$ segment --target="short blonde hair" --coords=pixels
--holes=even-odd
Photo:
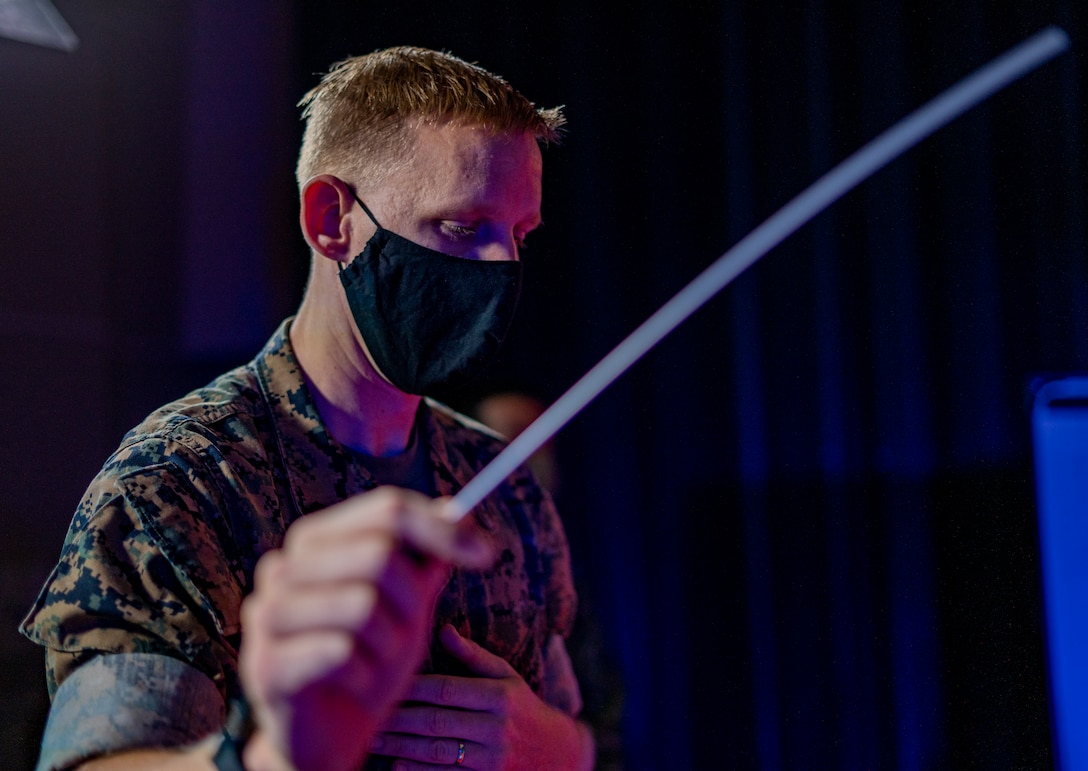
[[[451,123],[484,127],[498,133],[530,133],[542,144],[557,142],[565,119],[560,108],[539,109],[500,77],[450,54],[416,47],[395,47],[340,61],[300,100],[305,127],[296,173],[299,187],[316,174],[327,173],[355,177],[357,181],[378,182],[410,148],[413,138],[410,128],[426,123]]]

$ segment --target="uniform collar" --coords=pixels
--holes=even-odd
[[[350,496],[373,488],[377,485],[365,470],[352,462],[350,454],[327,430],[321,419],[291,345],[289,335],[292,318],[287,318],[254,360],[259,386],[270,413],[278,449],[298,514],[306,514],[325,508]]]
[[[365,469],[353,462],[351,453],[330,434],[321,419],[291,345],[289,334],[292,318],[287,318],[253,361],[259,386],[271,416],[278,449],[298,514],[302,515],[328,507],[351,496],[374,488],[378,484]],[[484,443],[464,425],[464,419],[445,406],[425,398],[417,416],[421,440],[425,441],[434,477],[434,488],[439,495],[454,495],[489,458]]]

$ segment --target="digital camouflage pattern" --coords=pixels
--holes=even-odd
[[[75,668],[104,653],[157,653],[187,662],[210,677],[224,700],[238,693],[237,658],[240,639],[240,601],[250,590],[255,562],[265,552],[278,547],[292,521],[377,486],[377,481],[327,432],[309,394],[288,339],[289,318],[251,363],[160,409],[129,433],[90,485],[75,514],[58,564],[22,626],[23,634],[46,648],[50,695]],[[568,680],[545,671],[551,635],[567,635],[574,620],[575,602],[566,538],[551,501],[523,469],[478,507],[476,516],[493,541],[497,562],[489,572],[455,571],[436,605],[435,628],[446,622],[511,663],[537,693],[558,707],[573,704]],[[429,451],[436,494],[453,495],[502,448],[502,442],[480,425],[430,400],[423,401],[418,424]],[[430,671],[445,670],[437,655],[427,665]]]

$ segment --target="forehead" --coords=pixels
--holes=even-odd
[[[483,127],[445,124],[437,126],[424,125],[414,130],[414,140],[408,160],[385,181],[397,190],[396,197],[407,197],[414,205],[440,204],[502,210],[503,214],[509,216],[530,210],[538,212],[541,198],[542,156],[536,139],[528,133],[496,133]]]

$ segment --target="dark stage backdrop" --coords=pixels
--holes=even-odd
[[[298,129],[287,110],[333,60],[397,43],[444,48],[502,74],[542,106],[565,104],[570,126],[564,143],[545,152],[545,225],[530,241],[521,314],[501,359],[478,390],[445,395],[465,410],[488,389],[517,388],[551,401],[700,270],[825,170],[935,93],[1049,23],[1067,29],[1074,51],[1014,85],[885,169],[741,277],[585,411],[559,436],[560,500],[585,601],[577,651],[599,662],[582,670],[592,716],[618,745],[607,756],[627,769],[747,768],[1049,768],[1051,761],[1027,400],[1033,377],[1088,368],[1088,261],[1085,254],[1085,71],[1088,13],[1078,2],[810,2],[789,11],[770,3],[633,2],[616,9],[593,3],[240,3],[244,14],[196,0],[163,4],[186,32],[163,68],[187,119],[141,135],[175,149],[154,168],[179,171],[186,184],[128,174],[126,185],[178,194],[187,214],[160,226],[183,246],[163,246],[187,277],[154,285],[163,314],[155,377],[98,393],[105,414],[65,508],[50,510],[49,538],[67,520],[80,489],[123,431],[145,412],[250,354],[300,295],[307,257],[294,223],[291,174]],[[150,255],[119,237],[99,239],[133,292]],[[99,335],[127,335],[123,297],[115,297]],[[114,357],[110,383],[145,371],[137,356]],[[161,84],[142,83],[131,98],[162,101]],[[93,9],[57,0],[60,10],[90,19]],[[221,268],[235,277],[221,287],[203,279]],[[242,202],[245,231],[223,212]],[[124,162],[116,153],[100,162],[103,175]],[[9,250],[4,270],[28,271]],[[70,248],[39,258],[59,261],[79,252]],[[0,179],[3,200],[23,195]],[[221,191],[223,207],[206,200],[206,190]]]

